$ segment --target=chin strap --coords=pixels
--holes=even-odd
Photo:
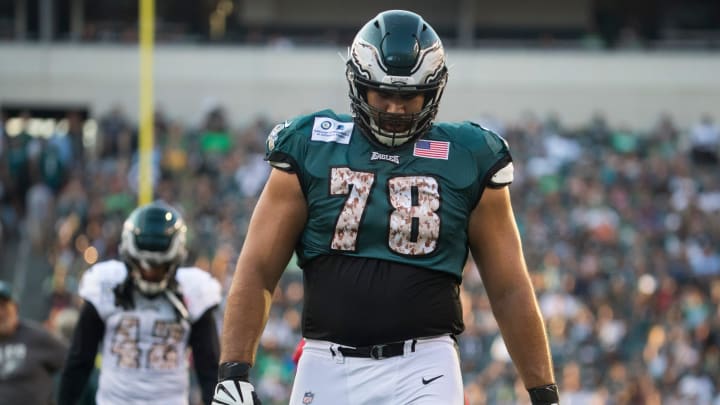
[[[182,299],[182,293],[177,283],[174,278],[175,274],[175,270],[171,271],[168,277],[159,282],[149,282],[143,279],[138,269],[133,269],[127,262],[126,264],[129,274],[123,283],[117,285],[113,290],[115,297],[115,304],[121,307],[125,310],[130,310],[134,309],[134,302],[131,290],[136,289],[142,294],[148,297],[155,297],[162,294],[166,297],[173,307],[178,317],[178,320],[184,320],[189,322],[190,318],[189,312]]]
[[[163,292],[175,309],[177,314],[182,320],[189,321],[189,313],[186,307],[175,292],[174,292],[167,289]]]

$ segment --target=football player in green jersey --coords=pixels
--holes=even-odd
[[[462,270],[469,252],[477,264],[508,350],[534,404],[559,403],[545,329],[525,263],[508,187],[513,179],[513,166],[507,143],[497,135],[470,122],[434,123],[447,78],[444,47],[432,27],[415,13],[391,9],[376,16],[360,29],[349,50],[346,74],[350,89],[352,116],[326,110],[294,118],[276,126],[267,139],[267,158],[273,169],[253,215],[227,300],[219,377],[213,404],[259,404],[248,376],[269,311],[272,293],[294,250],[303,269],[305,295],[302,330],[305,341],[290,400],[290,404],[463,404],[463,386],[455,337],[464,330],[459,294]]]

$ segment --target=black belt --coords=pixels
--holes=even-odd
[[[357,347],[337,347],[341,354],[346,357],[369,358],[377,360],[398,356],[402,356],[405,352],[405,341],[391,343]],[[415,352],[415,346],[418,340],[413,340],[411,344],[411,352]],[[336,355],[331,347],[331,351],[334,357]]]

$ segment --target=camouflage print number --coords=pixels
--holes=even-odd
[[[440,228],[440,218],[437,212],[440,205],[439,185],[436,179],[426,176],[392,177],[388,182],[389,201],[393,209],[390,215],[388,242],[389,248],[394,252],[405,255],[424,255],[432,253],[436,249]],[[347,199],[337,219],[331,245],[332,250],[356,251],[358,231],[375,178],[374,174],[369,172],[358,172],[345,167],[331,169],[330,195],[347,195]]]
[[[440,226],[440,216],[436,213],[440,205],[440,199],[438,183],[435,178],[423,176],[414,176],[410,177],[396,177],[389,180],[388,185],[388,193],[390,202],[394,209],[390,217],[390,222],[388,242],[390,249],[397,253],[405,255],[424,255],[432,253],[436,249]]]
[[[148,368],[157,370],[166,369],[172,369],[177,367],[181,356],[179,352],[178,345],[182,340],[184,333],[181,323],[157,320],[153,326],[152,333],[156,341],[150,348],[148,352]]]
[[[117,356],[117,363],[119,367],[128,368],[139,368],[139,364],[140,350],[138,346],[139,334],[139,318],[131,316],[125,316],[119,322],[112,339],[112,343],[111,352]]]
[[[181,355],[179,347],[184,336],[184,329],[182,324],[176,322],[156,320],[152,328],[153,342],[149,349],[145,350],[147,358],[146,368],[158,370],[176,368],[180,363]],[[134,316],[124,316],[119,322],[112,339],[111,353],[117,357],[117,363],[119,367],[136,369],[140,367],[141,350],[138,345],[140,332],[139,318]]]
[[[335,250],[350,251],[355,251],[358,230],[374,180],[374,174],[367,172],[357,172],[347,168],[332,168],[331,176],[330,191],[330,195],[347,195],[347,199],[337,220],[331,245],[331,249]]]

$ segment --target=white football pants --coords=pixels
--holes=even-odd
[[[339,345],[330,342],[307,339],[298,366],[289,405],[459,405],[463,405],[463,387],[458,353],[454,340],[449,336],[442,336],[417,340],[414,353],[411,350],[412,340],[405,342],[404,355],[377,360],[370,358],[344,357],[338,349]]]

